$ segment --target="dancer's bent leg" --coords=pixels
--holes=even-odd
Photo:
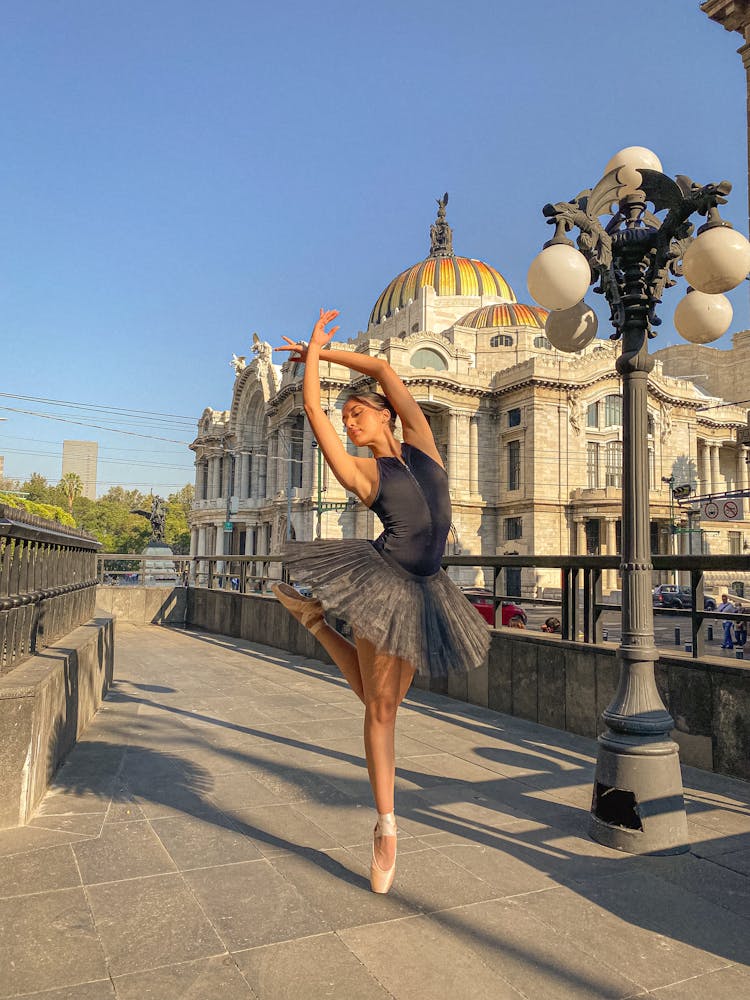
[[[356,647],[326,623],[316,633],[316,638],[329,654],[358,698],[364,703],[365,699],[358,654]]]
[[[413,677],[414,669],[407,661],[378,652],[370,642],[357,635],[356,644],[364,690],[365,711],[364,738],[368,772],[378,814],[386,814],[394,811],[395,758],[395,724],[397,710]],[[379,865],[386,870],[393,864],[396,848],[396,837],[384,836],[376,840],[375,853]]]

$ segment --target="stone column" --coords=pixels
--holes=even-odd
[[[469,487],[471,494],[479,494],[479,419],[477,415],[470,419],[469,430]]]
[[[586,536],[586,519],[580,519],[575,522],[576,528],[576,554],[584,556],[587,555]]]
[[[249,457],[247,451],[242,451],[238,457],[238,462],[237,481],[235,487],[235,493],[241,501],[247,497],[248,469],[248,461]]]
[[[716,493],[720,491],[720,445],[711,443],[710,448],[710,470],[711,492]]]
[[[710,448],[708,442],[704,440],[698,440],[699,458],[699,466],[700,490],[703,494],[711,492],[710,457]]]
[[[616,548],[616,519],[611,518],[607,518],[605,522],[606,526],[606,540],[607,556],[617,555]],[[604,575],[606,579],[606,586],[609,591],[617,588],[617,571],[612,569],[607,569]]]
[[[750,489],[750,465],[747,463],[750,458],[750,450],[747,445],[741,445],[739,449],[739,459],[738,463],[739,467],[738,483],[740,484],[740,488],[744,490]]]
[[[302,497],[308,497],[312,494],[313,471],[313,466],[315,455],[315,450],[312,446],[313,434],[311,426],[306,419],[303,426],[302,469]]]
[[[458,414],[451,412],[448,418],[448,467],[449,489],[452,496],[456,491],[458,479],[458,467],[459,463],[458,446]]]
[[[464,493],[468,492],[470,488],[470,414],[466,413],[457,413],[456,446],[456,487],[459,492]]]

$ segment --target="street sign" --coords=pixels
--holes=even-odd
[[[744,520],[743,504],[741,499],[718,499],[716,500],[706,501],[701,503],[701,519],[711,521],[739,521]]]
[[[692,486],[689,484],[681,484],[681,485],[673,487],[673,495],[675,499],[683,499],[688,497],[692,492]]]
[[[233,529],[233,523],[230,521],[225,521],[223,527],[224,532],[232,533]]]

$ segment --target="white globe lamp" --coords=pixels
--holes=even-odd
[[[674,315],[674,325],[683,338],[694,344],[708,344],[720,338],[727,330],[731,324],[733,313],[731,302],[722,294],[708,294],[698,290],[690,289],[687,294],[677,305]]]
[[[750,243],[743,235],[729,226],[718,225],[704,229],[690,245],[684,255],[683,262],[683,272],[690,285],[697,290],[711,294],[717,294],[734,288],[745,278],[750,270]]]
[[[550,244],[534,258],[528,271],[527,282],[531,296],[543,307],[552,311],[568,309],[578,303],[585,295],[591,281],[591,270],[586,258],[576,249],[568,243]]]
[[[596,335],[598,327],[598,319],[593,309],[583,301],[568,309],[554,312],[548,315],[545,325],[545,332],[548,339],[555,348],[563,352],[572,353],[580,351],[593,341]]]
[[[645,147],[637,146],[630,146],[620,150],[610,159],[605,168],[604,173],[606,174],[614,170],[618,170],[618,180],[622,185],[619,192],[619,197],[623,199],[634,195],[639,191],[642,180],[639,169],[648,169],[662,172],[662,166],[661,162],[655,153]]]

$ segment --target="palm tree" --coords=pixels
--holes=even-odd
[[[67,472],[61,479],[59,485],[68,504],[68,511],[72,514],[73,503],[76,498],[82,495],[83,489],[83,484],[79,475],[72,472]]]

